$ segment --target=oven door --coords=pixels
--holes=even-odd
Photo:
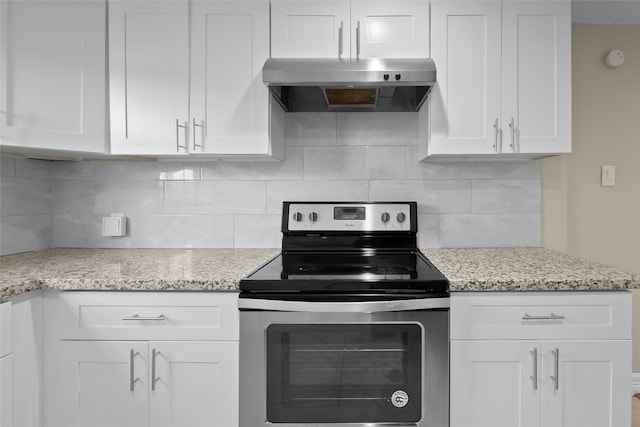
[[[448,425],[448,299],[366,303],[284,303],[278,311],[279,301],[263,301],[271,310],[256,310],[256,301],[240,301],[240,426],[255,427],[270,425],[297,426],[348,426],[365,425],[426,426],[443,427]],[[406,302],[412,307],[428,305],[432,308],[394,310]]]

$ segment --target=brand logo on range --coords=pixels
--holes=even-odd
[[[398,408],[401,408],[407,405],[409,399],[408,395],[405,391],[401,390],[396,390],[391,396],[391,401],[394,406]]]

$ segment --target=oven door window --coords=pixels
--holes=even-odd
[[[422,327],[413,323],[373,324],[272,324],[267,329],[267,420],[273,423],[344,423],[419,422],[421,417],[422,388]]]

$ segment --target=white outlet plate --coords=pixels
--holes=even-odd
[[[110,217],[102,217],[102,236],[117,237],[126,236],[126,228],[127,218],[122,214],[116,214],[112,213]]]

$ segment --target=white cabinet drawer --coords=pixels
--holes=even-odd
[[[12,308],[11,301],[6,301],[0,304],[0,357],[10,354],[12,351]]]
[[[631,339],[631,293],[627,291],[609,292],[522,292],[453,293],[451,297],[451,318],[450,333],[451,339]]]
[[[237,292],[79,292],[71,291],[60,293],[58,301],[59,339],[143,340],[238,340],[238,325]]]

